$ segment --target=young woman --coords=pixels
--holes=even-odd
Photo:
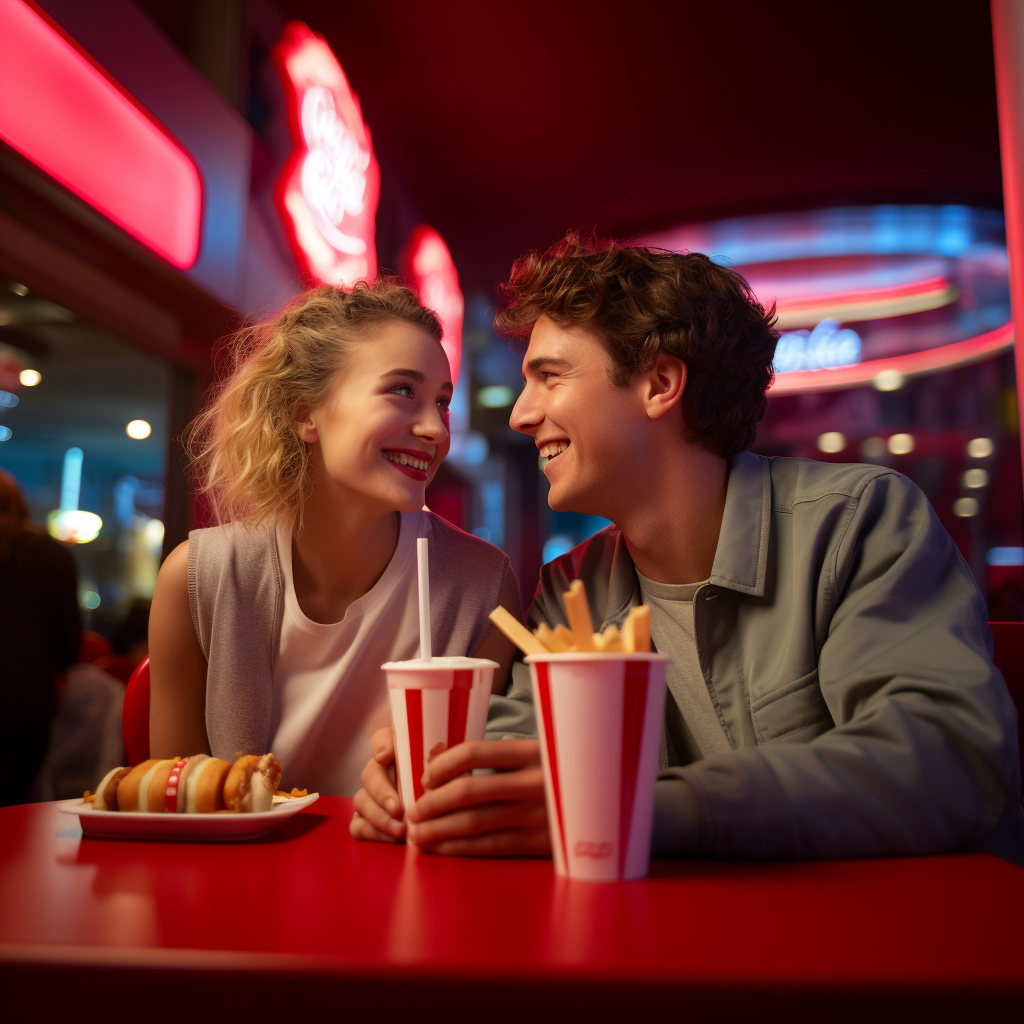
[[[494,689],[503,689],[514,650],[486,617],[499,602],[519,615],[517,588],[504,553],[423,510],[426,488],[449,449],[448,414],[452,385],[438,320],[405,287],[386,279],[348,291],[326,286],[307,292],[274,318],[242,333],[236,340],[237,368],[190,432],[200,489],[221,525],[193,532],[167,559],[159,574],[151,612],[151,757],[207,752],[230,761],[240,754],[273,751],[284,767],[284,786],[298,785],[327,794],[352,795],[360,788],[360,772],[371,756],[370,736],[390,720],[382,663],[418,656],[416,537],[429,537],[434,654],[489,657],[499,662]]]

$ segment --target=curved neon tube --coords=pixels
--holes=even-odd
[[[1009,322],[998,328],[973,338],[927,350],[881,359],[864,361],[848,366],[815,370],[798,370],[777,375],[767,395],[772,396],[814,391],[835,390],[871,384],[882,371],[895,371],[906,379],[956,368],[984,360],[1012,347],[1014,340],[1013,323]]]

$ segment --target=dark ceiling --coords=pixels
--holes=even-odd
[[[863,1],[857,4],[791,3],[508,2],[468,4],[278,0],[279,9],[325,35],[339,57],[361,101],[382,170],[381,213],[398,234],[425,219],[447,239],[466,287],[490,293],[517,253],[547,243],[574,226],[622,234],[686,220],[827,204],[873,202],[958,202],[1001,206],[998,135],[988,2]]]

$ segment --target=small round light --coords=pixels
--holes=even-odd
[[[20,384],[26,387],[33,387],[37,385],[41,382],[42,378],[41,374],[37,370],[31,369],[23,369],[19,375]]]
[[[820,451],[826,453],[836,453],[845,449],[847,445],[847,440],[845,435],[838,431],[829,431],[820,435],[817,440],[817,446]]]
[[[515,394],[512,388],[504,385],[494,385],[482,388],[477,392],[476,400],[479,405],[485,408],[507,408],[515,403]]]
[[[87,511],[75,509],[52,510],[46,517],[48,531],[52,537],[66,543],[84,544],[94,540],[102,527],[102,519],[97,515]]]
[[[886,447],[885,443],[882,438],[876,437],[868,437],[861,444],[861,453],[864,458],[878,458],[884,454]]]
[[[978,501],[972,497],[961,497],[954,502],[953,507],[953,511],[956,516],[964,518],[968,518],[977,515],[980,509]]]
[[[987,458],[993,454],[994,450],[994,443],[990,438],[984,437],[979,437],[969,441],[967,445],[967,453],[970,458],[981,459]]]
[[[85,592],[82,596],[82,604],[89,609],[94,609],[99,607],[101,600],[98,593],[90,590]]]
[[[876,390],[885,392],[898,390],[904,385],[905,379],[902,373],[894,369],[887,369],[879,372],[875,377],[873,383]]]
[[[0,425],[0,442],[9,440],[12,436],[12,432],[10,428]]]
[[[10,285],[10,290],[19,297],[23,297],[27,295],[29,291],[28,287],[18,282],[12,282]]]
[[[887,445],[889,452],[895,455],[901,455],[908,454],[914,450],[915,446],[915,441],[913,435],[906,433],[899,433],[891,436],[888,440]]]
[[[141,419],[137,419],[129,422],[125,429],[128,436],[134,439],[140,440],[148,438],[152,431],[150,423]]]
[[[988,482],[988,474],[986,470],[982,468],[972,468],[963,473],[963,480],[964,486],[970,489],[978,489],[987,486]]]

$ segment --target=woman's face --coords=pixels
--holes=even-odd
[[[422,327],[394,319],[372,327],[365,337],[355,340],[330,397],[324,405],[303,414],[297,424],[300,436],[313,446],[314,489],[324,488],[351,508],[355,504],[365,507],[369,514],[381,514],[396,510],[414,512],[424,505],[425,490],[449,449],[448,409],[453,389],[448,361],[440,344]]]

